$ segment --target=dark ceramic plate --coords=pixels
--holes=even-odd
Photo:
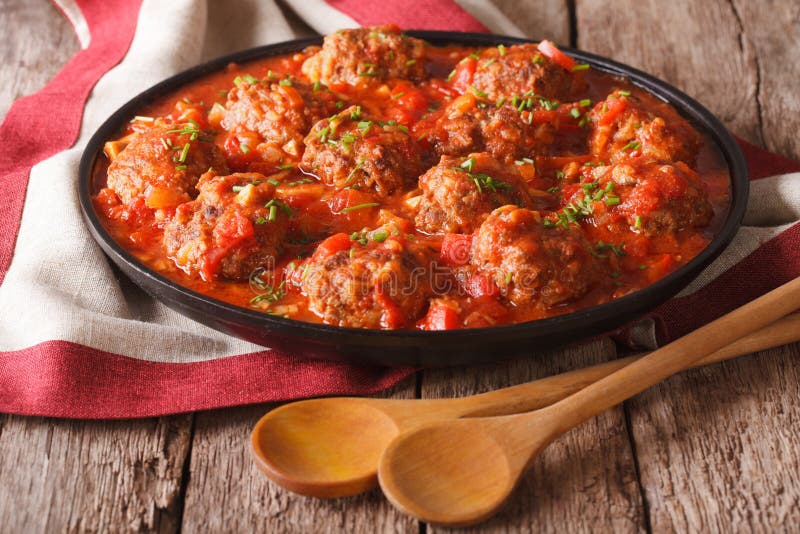
[[[385,331],[345,328],[299,321],[268,315],[222,302],[183,287],[143,265],[117,243],[104,228],[94,210],[90,197],[93,193],[92,170],[102,151],[104,142],[116,134],[144,105],[202,76],[222,69],[230,62],[244,63],[255,59],[298,51],[310,45],[321,44],[321,38],[310,38],[250,49],[217,59],[178,74],[141,93],[116,111],[98,130],[88,143],[80,163],[78,188],[82,210],[91,234],[114,263],[137,284],[150,294],[175,310],[215,329],[264,346],[283,349],[295,354],[354,362],[390,365],[453,365],[498,360],[529,353],[534,350],[578,341],[613,329],[652,309],[681,290],[727,246],[737,230],[745,210],[748,193],[748,175],[744,158],[735,140],[718,119],[696,101],[662,81],[630,67],[601,57],[564,47],[565,52],[595,69],[629,78],[632,82],[671,104],[698,128],[715,141],[727,164],[731,178],[731,203],[726,220],[710,245],[686,265],[650,286],[617,300],[564,315],[525,323],[494,327],[435,332],[425,331]],[[435,45],[454,44],[481,46],[524,43],[523,39],[481,34],[423,31],[407,32]]]

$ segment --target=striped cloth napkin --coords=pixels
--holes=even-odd
[[[118,277],[83,225],[76,195],[77,167],[85,143],[102,121],[135,94],[166,77],[211,58],[245,48],[300,37],[297,17],[321,35],[342,28],[393,22],[404,28],[461,30],[523,35],[492,3],[473,0],[408,0],[392,2],[367,0],[288,0],[280,4],[267,0],[202,1],[120,0],[55,0],[58,7],[74,26],[82,48],[44,90],[14,102],[0,129],[0,412],[80,418],[142,417],[251,403],[336,394],[370,394],[389,387],[413,372],[407,368],[365,367],[318,361],[254,345],[216,332],[177,314]],[[648,345],[669,340],[800,274],[800,183],[799,164],[744,143],[754,180],[751,205],[744,226],[727,252],[684,292],[623,333],[629,342]]]

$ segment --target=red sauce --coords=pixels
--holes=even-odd
[[[95,169],[95,206],[112,237],[148,267],[193,290],[230,303],[300,320],[366,327],[448,329],[527,321],[562,314],[599,304],[643,288],[685,264],[706,247],[723,221],[729,204],[729,175],[712,139],[702,138],[694,161],[679,163],[658,155],[658,149],[679,155],[697,133],[689,131],[684,145],[678,114],[667,104],[618,77],[565,64],[563,58],[533,56],[532,63],[550,62],[582,83],[578,90],[550,97],[491,98],[487,71],[507,58],[505,49],[425,46],[426,80],[380,77],[385,55],[359,65],[365,82],[359,86],[336,83],[317,85],[335,114],[356,104],[362,114],[340,126],[338,148],[347,151],[348,132],[359,137],[369,116],[379,135],[408,136],[400,166],[420,160],[419,176],[437,164],[448,134],[443,117],[462,104],[473,114],[508,108],[540,128],[523,154],[509,155],[501,140],[504,129],[484,139],[485,153],[470,163],[470,153],[454,155],[461,170],[441,167],[444,179],[470,178],[479,192],[525,205],[526,211],[499,222],[504,215],[481,213],[465,218],[467,231],[422,231],[412,198],[422,196],[415,179],[387,192],[377,186],[353,187],[321,178],[302,158],[302,145],[295,155],[282,150],[277,160],[270,156],[262,133],[241,128],[234,133],[225,130],[218,120],[231,108],[230,96],[237,85],[283,83],[288,99],[301,98],[300,88],[314,86],[302,66],[318,49],[230,66],[183,87],[137,112],[144,120],[133,120],[119,136],[125,151],[161,117],[176,128],[195,124],[201,141],[186,141],[192,151],[196,142],[216,145],[230,171],[261,173],[255,180],[266,200],[249,211],[214,212],[211,248],[202,253],[202,268],[189,268],[166,249],[164,231],[174,220],[204,217],[191,201],[198,196],[193,184],[176,192],[171,184],[125,200],[121,191],[106,186],[110,161],[100,161]],[[348,307],[337,299],[331,316],[308,299],[315,289],[302,286],[307,264],[339,257],[345,271],[366,268],[383,260],[390,270],[403,263],[394,251],[407,249],[425,271],[419,296],[399,297],[380,284],[368,287],[355,306],[358,319],[347,319]],[[245,262],[225,271],[227,258],[277,217],[288,217],[275,257],[242,279],[223,274],[255,265]],[[613,123],[617,135],[624,127],[622,117],[628,117],[635,140],[620,148],[597,133],[601,127]],[[217,184],[223,202],[233,202],[245,185]],[[451,282],[444,290],[431,287],[432,269]],[[534,273],[533,289],[521,287],[521,273]],[[182,168],[181,145],[173,148],[172,164]],[[521,217],[534,229],[526,233],[513,226]],[[301,135],[324,129],[310,121]],[[500,242],[512,235],[517,239],[512,250]],[[364,308],[378,308],[380,318],[373,319]],[[289,115],[272,120],[278,130]],[[491,244],[484,250],[476,249],[478,239]],[[318,270],[324,274],[334,269],[329,262]],[[351,166],[340,176],[363,172]],[[194,229],[177,233],[184,240]],[[553,267],[552,261],[564,261],[564,267]]]

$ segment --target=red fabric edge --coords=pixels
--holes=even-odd
[[[145,417],[256,403],[338,394],[371,394],[388,388],[415,372],[410,368],[387,368],[372,366],[360,366],[298,358],[283,354],[255,353],[201,362],[173,364],[140,360],[94,349],[66,341],[49,341],[26,349],[0,354],[0,411],[16,414],[88,419]]]
[[[368,26],[386,24],[394,24],[404,29],[441,30],[488,33],[489,29],[481,23],[453,0],[427,0],[423,2],[386,1],[380,2],[365,2],[361,0],[324,0],[333,8],[347,15],[362,26]]]
[[[103,1],[77,0],[91,33],[90,47],[78,52],[56,76],[39,92],[16,100],[9,110],[0,128],[0,188],[3,192],[0,198],[0,284],[2,284],[12,259],[18,233],[30,171],[33,165],[71,146],[78,136],[85,102],[92,88],[99,78],[124,57],[133,36],[141,0],[107,0]]]

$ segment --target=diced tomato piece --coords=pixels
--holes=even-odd
[[[565,54],[556,47],[555,44],[548,40],[544,40],[539,43],[537,48],[543,54],[565,69],[570,70],[576,65],[575,60]]]
[[[246,217],[237,211],[232,211],[229,215],[221,217],[218,224],[214,229],[214,244],[219,247],[229,249],[250,238],[255,235],[255,230],[251,221]]]
[[[451,80],[452,87],[460,93],[465,93],[471,85],[478,61],[473,58],[469,57],[461,61],[455,68],[455,73]]]
[[[344,233],[338,233],[329,237],[320,243],[313,255],[315,259],[327,257],[335,254],[340,251],[349,249],[352,244],[350,237]]]
[[[470,234],[451,234],[449,233],[444,235],[440,251],[440,261],[444,264],[453,267],[461,266],[467,264],[469,260],[473,236]]]
[[[287,281],[287,287],[291,288],[294,287],[300,287],[303,279],[303,276],[306,271],[308,263],[308,259],[302,262],[294,261],[290,262],[284,269],[285,278]]]
[[[468,295],[474,298],[478,298],[487,296],[492,297],[499,297],[500,291],[496,284],[487,276],[480,273],[476,273],[469,278],[466,283],[465,289]]]
[[[605,106],[606,110],[602,117],[597,121],[601,125],[607,125],[612,123],[616,117],[618,117],[628,106],[627,100],[619,98],[612,98],[598,105]]]
[[[423,92],[408,82],[399,82],[391,92],[391,97],[395,106],[407,112],[407,116],[409,116],[416,120],[428,109],[428,100]]]
[[[450,330],[458,328],[460,324],[459,314],[454,308],[442,303],[433,303],[430,307],[426,315],[423,319],[421,327],[425,330]]]
[[[241,138],[245,134],[239,135],[230,134],[226,138],[223,146],[229,165],[233,171],[243,171],[247,170],[249,165],[259,158],[259,153],[255,150],[259,141],[255,134],[252,135],[252,140],[247,140],[243,143]]]
[[[403,312],[400,308],[391,298],[386,292],[382,285],[376,288],[376,299],[382,308],[381,325],[383,328],[394,329],[401,327],[405,324],[405,318]]]

